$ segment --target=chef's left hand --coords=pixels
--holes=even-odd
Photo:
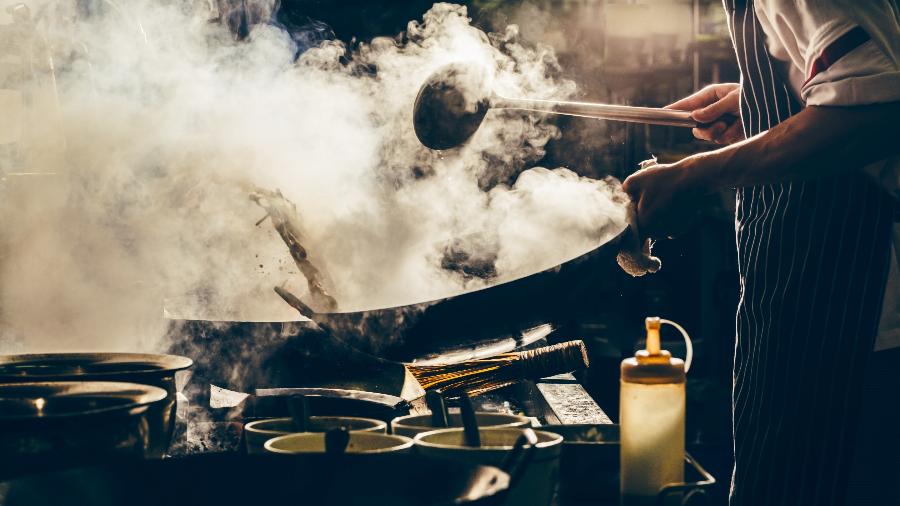
[[[696,212],[694,197],[701,194],[691,181],[689,170],[683,161],[670,164],[655,164],[634,173],[624,181],[623,188],[636,204],[638,226],[642,235],[655,238],[675,236],[686,229]]]

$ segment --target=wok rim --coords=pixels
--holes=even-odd
[[[317,315],[328,316],[340,316],[395,311],[420,307],[429,307],[449,300],[467,296],[513,283],[534,276],[554,271],[567,264],[581,260],[606,247],[620,242],[623,236],[629,233],[630,227],[626,225],[623,229],[614,234],[610,235],[606,241],[598,243],[594,247],[570,257],[566,258],[551,266],[541,270],[524,274],[506,279],[501,282],[429,300],[396,305],[355,310],[351,309],[345,310],[339,306],[337,310],[329,312],[320,312],[311,307],[315,312],[311,315],[304,315],[308,320]],[[307,320],[294,320],[302,323]]]

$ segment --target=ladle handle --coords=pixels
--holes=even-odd
[[[432,427],[449,427],[449,422],[446,404],[442,393],[439,390],[426,392],[425,401],[426,399],[426,404],[431,412]]]
[[[460,408],[464,431],[464,441],[467,447],[481,447],[480,434],[477,418],[473,404],[467,393],[463,392],[460,396]]]
[[[563,115],[631,122],[647,124],[694,128],[700,126],[697,121],[692,118],[690,112],[659,108],[641,107],[581,102],[523,99],[494,96],[491,100],[491,107],[501,109],[514,109]]]
[[[522,433],[517,439],[512,450],[504,459],[499,468],[510,475],[510,485],[514,485],[519,481],[532,460],[537,449],[538,439],[536,434],[531,427],[523,429]]]
[[[287,399],[288,408],[291,418],[292,429],[296,432],[307,432],[309,427],[309,421],[310,411],[308,398],[304,395],[293,395]]]
[[[350,433],[347,427],[336,427],[327,431],[324,436],[325,442],[325,453],[334,455],[335,454],[341,454],[345,453],[349,443],[350,437]]]

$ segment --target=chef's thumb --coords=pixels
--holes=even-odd
[[[702,124],[709,124],[714,122],[722,116],[731,112],[731,105],[724,98],[710,105],[692,112],[692,118]]]

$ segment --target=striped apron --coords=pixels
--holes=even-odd
[[[733,378],[733,420],[735,465],[731,488],[731,506],[754,506],[843,504],[864,374],[877,332],[889,262],[893,204],[891,198],[860,171],[848,170],[839,175],[807,181],[740,188],[737,193],[736,234],[740,280],[740,298],[736,318],[737,337]],[[744,130],[748,138],[772,127],[803,109],[778,74],[765,46],[765,36],[754,14],[753,0],[724,0],[741,74],[741,113]]]

